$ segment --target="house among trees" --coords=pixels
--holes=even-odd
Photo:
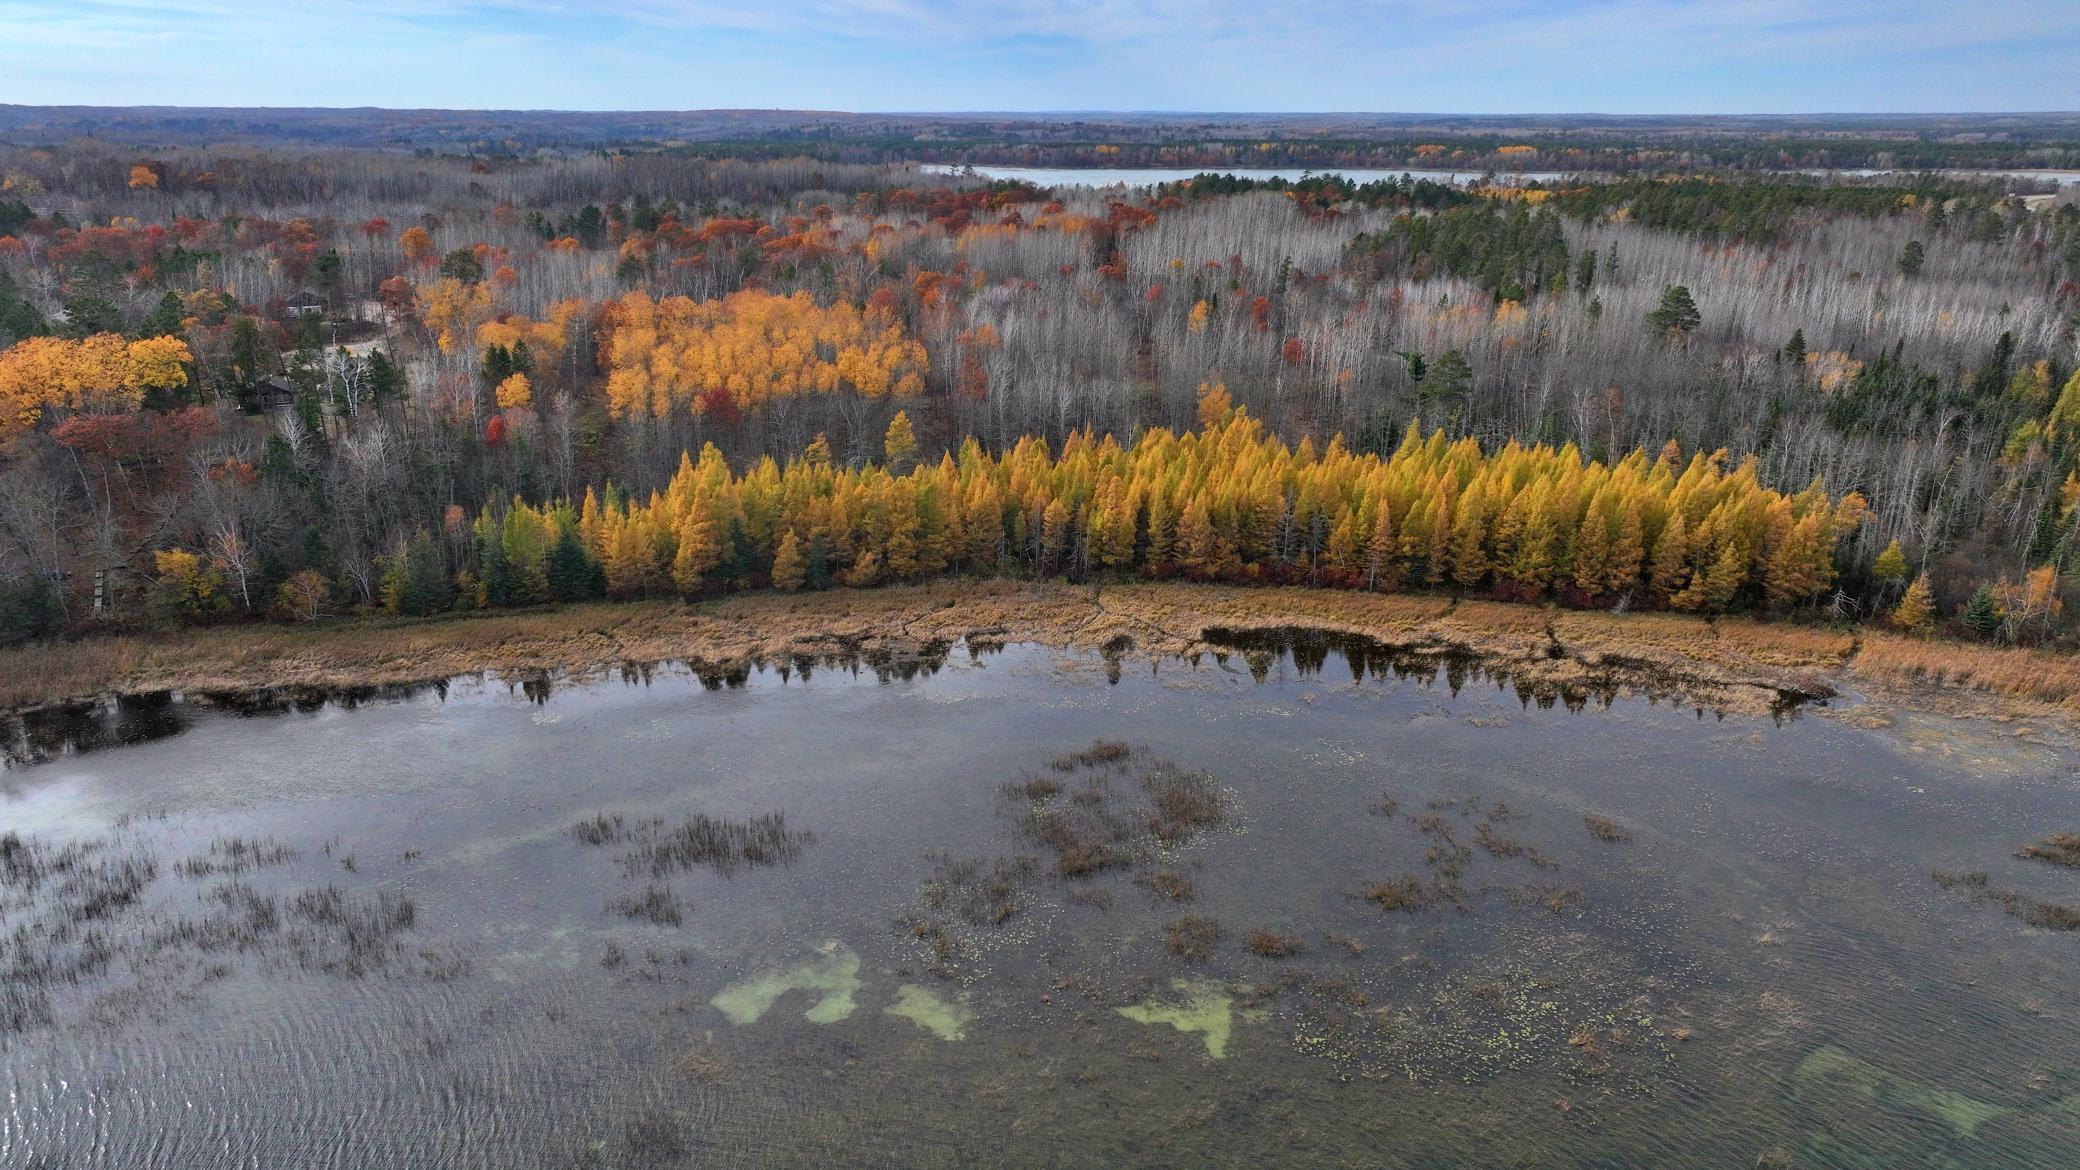
[[[255,408],[266,413],[277,413],[291,409],[294,405],[297,394],[295,386],[283,375],[273,374],[262,378],[255,384],[252,399]]]

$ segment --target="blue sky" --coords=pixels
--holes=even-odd
[[[789,3],[635,0],[161,0],[134,2],[0,0],[0,102],[35,104],[276,105],[597,109],[806,108],[876,111],[989,110],[1344,110],[1634,113],[2069,110],[2080,108],[2080,0],[1085,0],[799,0]]]

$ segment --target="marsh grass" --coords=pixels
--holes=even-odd
[[[294,850],[270,838],[248,838],[234,836],[215,838],[204,853],[182,861],[174,868],[182,877],[200,879],[218,875],[236,876],[257,869],[284,864],[295,857]]]
[[[1025,776],[1004,786],[1004,794],[1021,805],[1017,818],[1019,831],[1051,858],[1051,871],[1060,878],[1086,879],[1148,861],[1161,851],[1179,848],[1224,823],[1229,800],[1210,774],[1158,759],[1118,741],[1101,740],[1084,749],[1055,758],[1048,767],[1059,776]]]
[[[727,820],[696,812],[674,825],[658,819],[631,827],[618,815],[599,814],[577,823],[572,834],[588,845],[631,844],[620,859],[629,876],[646,873],[654,877],[665,877],[703,866],[727,877],[741,868],[790,864],[814,838],[808,830],[789,830],[783,812],[764,814],[742,821]]]
[[[1362,892],[1363,898],[1380,906],[1383,910],[1406,913],[1417,913],[1435,908],[1437,897],[1416,874],[1410,873],[1368,885]]]
[[[2035,843],[2025,846],[2018,851],[2018,856],[2029,859],[2039,860],[2066,867],[2080,868],[2080,833],[2059,833],[2050,835]]]
[[[1135,878],[1135,883],[1150,891],[1160,898],[1180,902],[1192,901],[1195,893],[1195,886],[1188,873],[1180,869],[1168,867],[1144,871]]]
[[[1583,824],[1592,837],[1599,841],[1607,843],[1626,843],[1632,840],[1631,831],[1610,817],[1589,813],[1583,813]]]
[[[2006,914],[2033,928],[2064,932],[2080,930],[2080,912],[2069,906],[2043,901],[2018,891],[1992,886],[1989,874],[1983,871],[1956,872],[1937,870],[1931,873],[1932,879],[1945,890],[1962,891],[1974,905],[1992,902],[2000,904]]]
[[[1244,944],[1247,949],[1261,957],[1283,959],[1299,954],[1305,948],[1302,940],[1297,936],[1283,933],[1267,927],[1257,927],[1244,936]]]
[[[657,882],[647,884],[639,891],[618,897],[610,903],[610,910],[624,917],[644,920],[656,925],[677,927],[683,923],[684,911],[683,903],[669,887]]]
[[[1195,963],[1207,960],[1223,934],[1223,929],[1218,921],[1209,917],[1194,915],[1184,915],[1168,923],[1164,930],[1165,945],[1175,955],[1187,962]]]

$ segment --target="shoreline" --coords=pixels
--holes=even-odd
[[[1019,642],[1147,660],[1242,651],[1210,643],[1208,634],[1305,630],[1371,639],[1398,652],[1470,661],[1539,695],[1586,691],[1666,698],[1727,713],[1761,714],[1851,690],[1926,710],[2004,718],[2080,718],[2080,664],[2076,656],[1913,639],[1880,632],[1665,613],[1613,614],[1414,594],[1369,594],[1325,589],[1132,582],[1099,586],[986,580],[803,594],[755,593],[692,604],[668,600],[295,627],[268,625],[97,637],[0,649],[0,714],[102,698],[173,691],[215,693],[342,689],[423,683],[467,675],[576,676],[627,665],[681,662],[716,673],[803,656],[905,650],[958,641]]]

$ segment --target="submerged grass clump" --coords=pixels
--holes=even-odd
[[[785,813],[775,812],[740,822],[720,819],[697,813],[637,847],[631,856],[637,864],[646,864],[653,874],[663,875],[703,866],[728,875],[741,865],[763,866],[792,862],[812,836],[807,831],[790,831],[785,824]]]
[[[1217,920],[1205,916],[1187,915],[1174,920],[1165,926],[1165,944],[1171,952],[1188,962],[1202,962],[1207,959],[1222,936],[1223,929]]]
[[[2069,906],[2043,901],[2018,891],[1994,887],[1985,871],[1956,872],[1937,869],[1931,873],[1932,879],[1945,890],[1963,890],[1975,905],[1991,901],[1999,903],[2006,914],[2033,928],[2057,931],[2080,931],[2080,912]]]
[[[1134,751],[1129,745],[1121,741],[1099,740],[1086,749],[1059,757],[1049,764],[1054,770],[1065,773],[1124,763]]]
[[[793,861],[814,834],[788,829],[784,813],[776,812],[737,822],[693,812],[675,826],[658,819],[631,828],[619,814],[599,814],[579,822],[571,831],[580,842],[597,846],[633,842],[633,847],[621,857],[629,874],[645,873],[661,877],[703,866],[727,876],[741,867],[775,865]]]
[[[573,836],[582,843],[596,847],[626,840],[629,834],[623,817],[619,814],[608,814],[600,813],[577,823],[572,830]]]
[[[610,909],[626,918],[646,920],[657,925],[680,927],[683,921],[683,904],[670,888],[660,883],[652,882],[636,893],[626,894],[610,902]]]
[[[920,885],[917,909],[896,920],[896,925],[929,950],[929,970],[943,976],[953,976],[962,963],[973,961],[988,945],[987,936],[1022,912],[1032,901],[1030,889],[1037,876],[1037,860],[1026,856],[990,860],[934,854],[932,871]]]
[[[2020,857],[2044,861],[2061,866],[2080,868],[2080,833],[2057,833],[2046,837],[2040,841],[2023,847],[2018,853]]]
[[[1135,883],[1168,900],[1181,902],[1193,900],[1195,888],[1190,875],[1181,869],[1165,867],[1145,872],[1135,877]]]
[[[1022,833],[1052,857],[1051,871],[1062,878],[1086,878],[1130,867],[1220,826],[1227,816],[1228,798],[1210,774],[1161,760],[1146,759],[1142,751],[1116,741],[1099,740],[1086,749],[1056,758],[1049,766],[1056,774],[1081,778],[1074,783],[1050,776],[1026,777],[1005,786],[1004,793],[1026,805],[1018,818]],[[1132,779],[1132,790],[1117,781]]]
[[[1596,840],[1608,843],[1627,843],[1633,838],[1627,828],[1611,818],[1593,813],[1584,813],[1583,818],[1584,826]]]
[[[1287,958],[1298,954],[1303,948],[1303,942],[1299,937],[1282,933],[1269,928],[1260,927],[1252,930],[1245,936],[1244,944],[1252,952],[1265,958]]]
[[[369,896],[330,885],[300,892],[288,905],[292,918],[321,929],[315,938],[306,939],[305,963],[325,969],[358,975],[381,967],[397,952],[396,936],[416,924],[416,905],[409,896],[385,891]]]
[[[1414,873],[1370,884],[1362,892],[1364,898],[1379,905],[1383,910],[1415,913],[1429,910],[1436,904],[1436,896]]]
[[[215,838],[204,853],[184,860],[176,866],[177,872],[190,879],[200,879],[221,874],[234,876],[258,869],[282,864],[295,858],[294,850],[269,838],[247,838],[234,836]]]

